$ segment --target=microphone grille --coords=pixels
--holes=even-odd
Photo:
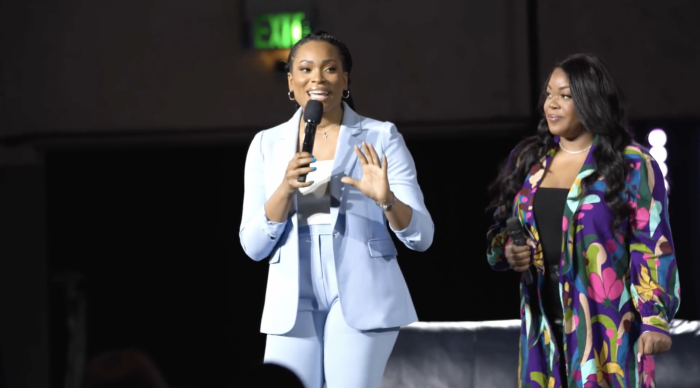
[[[511,217],[506,221],[507,229],[507,230],[512,231],[517,231],[521,229],[522,227],[519,218],[515,217]]]
[[[314,100],[309,100],[306,105],[304,109],[304,122],[311,122],[317,124],[320,122],[323,112],[323,105],[320,101]]]

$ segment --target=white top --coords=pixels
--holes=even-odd
[[[309,173],[306,178],[307,182],[313,181],[314,183],[308,187],[303,187],[299,189],[299,195],[297,196],[298,218],[299,226],[318,225],[327,225],[331,224],[330,204],[330,181],[333,164],[333,160],[325,160],[312,163],[310,167],[315,167],[318,169]]]

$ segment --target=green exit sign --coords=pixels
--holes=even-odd
[[[278,49],[289,49],[305,35],[311,32],[309,23],[304,12],[293,12],[289,13],[280,13],[259,15],[254,19],[252,35],[253,41],[253,48],[261,50]]]

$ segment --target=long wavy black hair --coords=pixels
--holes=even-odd
[[[623,198],[626,190],[626,179],[627,169],[623,159],[623,150],[634,141],[627,126],[623,95],[604,62],[593,54],[576,54],[568,57],[553,67],[563,70],[567,76],[572,94],[575,113],[585,129],[598,136],[598,143],[594,151],[595,172],[586,178],[582,183],[585,192],[585,187],[601,177],[605,177],[606,185],[605,201],[614,213],[613,230],[618,227],[631,215],[631,210]],[[525,139],[516,146],[495,180],[489,188],[494,199],[489,206],[489,210],[500,209],[494,213],[494,221],[505,226],[505,222],[510,216],[515,197],[532,167],[542,159],[551,148],[555,147],[554,136],[550,133],[544,113],[547,80],[544,85],[539,104],[542,116],[538,126],[536,135]]]
[[[353,64],[352,56],[346,45],[340,40],[328,33],[322,30],[319,30],[311,33],[303,37],[292,46],[284,69],[291,74],[293,61],[299,47],[308,42],[315,41],[320,41],[328,43],[336,47],[340,55],[342,63],[343,71],[348,73],[348,91],[350,86],[350,75]],[[355,110],[354,102],[351,94],[348,98],[344,98],[344,100],[351,109]],[[296,109],[300,106],[295,102]]]

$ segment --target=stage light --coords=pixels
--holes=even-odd
[[[668,171],[666,163],[668,157],[668,153],[665,147],[667,140],[667,136],[664,130],[659,128],[655,128],[648,133],[648,142],[651,147],[649,151],[652,156],[657,162],[663,174],[666,188],[668,191],[669,187],[668,180],[666,179]]]
[[[665,147],[654,146],[650,149],[650,153],[658,163],[665,163],[667,159],[667,151]]]
[[[649,132],[648,137],[648,141],[651,147],[655,147],[653,146],[665,147],[667,138],[665,131],[661,129],[657,128]]]

